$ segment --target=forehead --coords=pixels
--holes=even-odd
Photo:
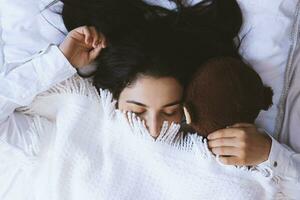
[[[167,104],[182,100],[183,91],[182,87],[176,79],[171,77],[163,77],[159,78],[147,76],[140,76],[135,82],[135,83],[126,88],[121,92],[119,101],[123,102],[130,100],[136,101],[144,104],[150,107],[160,107]]]

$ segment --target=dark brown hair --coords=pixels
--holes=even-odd
[[[142,0],[62,0],[64,4],[62,15],[67,29],[71,30],[79,26],[86,25],[95,26],[97,30],[105,35],[108,43],[108,47],[102,51],[97,61],[98,69],[94,75],[94,83],[96,87],[110,90],[117,99],[122,90],[136,79],[139,74],[146,74],[156,76],[168,76],[176,78],[184,87],[191,74],[203,63],[214,56],[226,56],[239,57],[237,48],[232,40],[237,35],[242,23],[242,17],[240,9],[235,0],[205,0],[193,6],[186,6],[183,0],[173,0],[176,6],[175,10],[168,10],[158,6],[149,5]]]

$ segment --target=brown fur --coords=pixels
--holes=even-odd
[[[260,77],[256,72],[242,61],[234,58],[225,57],[210,60],[198,69],[190,83],[186,91],[186,106],[191,116],[192,121],[191,126],[201,135],[206,136],[210,133],[215,131],[237,123],[253,123],[261,109],[267,110],[272,104],[272,99],[273,93],[271,88],[264,86]]]

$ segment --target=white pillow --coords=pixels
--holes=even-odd
[[[263,128],[272,135],[274,135],[276,122],[276,117],[278,112],[279,100],[281,96],[284,81],[285,69],[287,64],[290,47],[292,42],[291,37],[292,29],[296,13],[296,9],[297,1],[293,0],[238,0],[244,16],[244,24],[240,34],[240,38],[243,38],[240,49],[241,54],[253,67],[259,74],[266,85],[271,86],[274,92],[273,105],[267,112],[262,111],[255,122],[259,127]]]
[[[2,25],[1,20],[2,22],[1,18],[2,12],[1,10],[2,6],[2,0],[0,0],[0,75],[3,68],[4,67],[2,67],[4,63],[4,59],[3,48],[4,44],[2,38]]]
[[[47,48],[49,44],[60,44],[65,36],[65,28],[57,7],[62,8],[62,3],[58,3],[50,9],[45,10],[41,12],[45,7],[49,3],[54,0],[1,0],[4,2],[2,6],[2,22],[3,30],[2,37],[5,42],[4,49],[4,54],[6,63],[22,63],[31,59],[32,56]]]

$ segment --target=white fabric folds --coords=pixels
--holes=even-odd
[[[187,200],[202,199],[227,200],[274,199],[276,190],[271,171],[267,169],[227,166],[220,164],[207,148],[206,140],[194,134],[185,135],[179,132],[179,125],[173,124],[169,126],[165,124],[159,137],[156,141],[150,136],[142,121],[132,114],[126,114],[116,110],[111,93],[100,90],[100,96],[90,82],[76,76],[70,79],[39,96],[30,108],[23,111],[35,118],[31,131],[35,142],[35,148],[30,156],[23,155],[10,149],[9,145],[5,147],[8,153],[5,162],[21,159],[23,164],[19,162],[11,163],[7,168],[9,173],[15,173],[15,179],[7,190],[7,199],[17,200],[22,199],[80,200],[84,199],[119,200]],[[23,194],[22,198],[16,198],[18,194]]]

